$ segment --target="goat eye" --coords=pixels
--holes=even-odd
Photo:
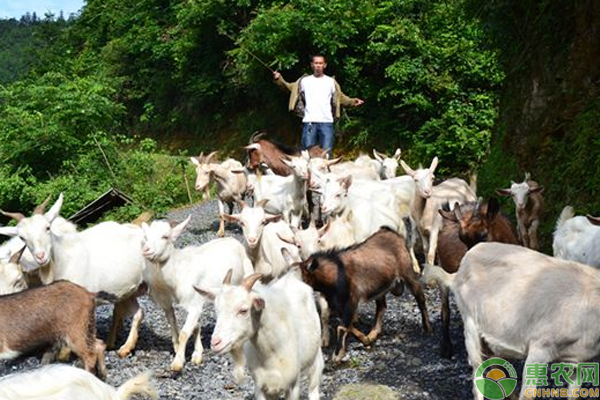
[[[169,235],[164,235],[162,238],[162,239],[167,240],[169,239]]]
[[[238,314],[243,317],[247,315],[249,310],[248,308],[243,308],[238,311]]]

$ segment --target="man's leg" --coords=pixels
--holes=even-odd
[[[303,123],[302,135],[301,140],[301,145],[303,149],[308,149],[308,148],[317,144],[317,139],[316,124],[312,123]]]
[[[319,141],[322,148],[328,151],[329,158],[332,158],[332,152],[334,144],[334,140],[335,136],[334,127],[333,123],[319,123]]]

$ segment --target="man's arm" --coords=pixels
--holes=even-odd
[[[293,90],[292,89],[292,84],[284,80],[280,72],[276,71],[273,74],[274,83],[280,87],[289,91]]]
[[[365,103],[363,100],[359,98],[352,98],[346,95],[342,92],[340,90],[340,102],[341,106],[346,107],[357,107]]]

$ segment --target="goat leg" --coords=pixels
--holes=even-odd
[[[376,300],[376,322],[375,324],[369,333],[366,338],[367,342],[362,342],[366,345],[368,345],[375,341],[378,336],[381,332],[382,328],[382,324],[383,314],[387,307],[385,296],[384,296]]]
[[[442,328],[442,347],[441,349],[442,357],[449,359],[451,358],[453,353],[451,340],[450,335],[450,317],[449,296],[449,292],[447,287],[440,285],[441,308]]]

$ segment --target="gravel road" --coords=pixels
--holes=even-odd
[[[453,304],[452,335],[456,355],[451,361],[440,357],[441,326],[439,309],[440,303],[437,289],[426,289],[427,304],[434,329],[433,336],[423,336],[418,307],[408,289],[399,299],[388,293],[388,308],[384,316],[384,329],[378,340],[368,349],[352,338],[348,347],[349,361],[339,366],[333,367],[330,361],[332,348],[324,349],[326,364],[321,387],[322,398],[326,400],[334,399],[335,395],[342,386],[355,383],[374,383],[388,386],[399,395],[399,399],[437,399],[442,400],[471,398],[470,368],[467,362],[462,333],[462,322]],[[227,356],[217,356],[205,349],[204,362],[198,366],[189,362],[192,351],[193,341],[189,340],[186,366],[181,373],[174,374],[168,369],[173,356],[168,325],[163,313],[145,296],[140,302],[146,313],[136,351],[126,359],[120,359],[114,350],[107,352],[108,383],[117,386],[129,378],[144,370],[150,369],[154,371],[161,398],[182,400],[193,399],[219,400],[232,399],[253,399],[252,383],[250,377],[240,387],[234,384],[231,372],[231,359]],[[212,200],[191,207],[170,212],[167,217],[179,222],[192,213],[193,217],[187,232],[179,238],[180,246],[203,243],[216,237],[217,221],[217,202]],[[0,377],[12,372],[30,369],[39,365],[39,356],[12,361],[0,361]],[[212,305],[206,308],[203,318],[202,336],[204,347],[208,349],[215,320]],[[112,306],[100,306],[97,311],[98,334],[102,339],[107,337]],[[366,331],[374,319],[374,303],[361,306],[359,327]],[[226,230],[226,235],[242,239],[241,232],[237,227],[229,225]],[[178,312],[178,320],[182,325],[185,314]],[[119,344],[125,340],[124,330],[119,338]],[[302,398],[307,398],[304,384]]]

